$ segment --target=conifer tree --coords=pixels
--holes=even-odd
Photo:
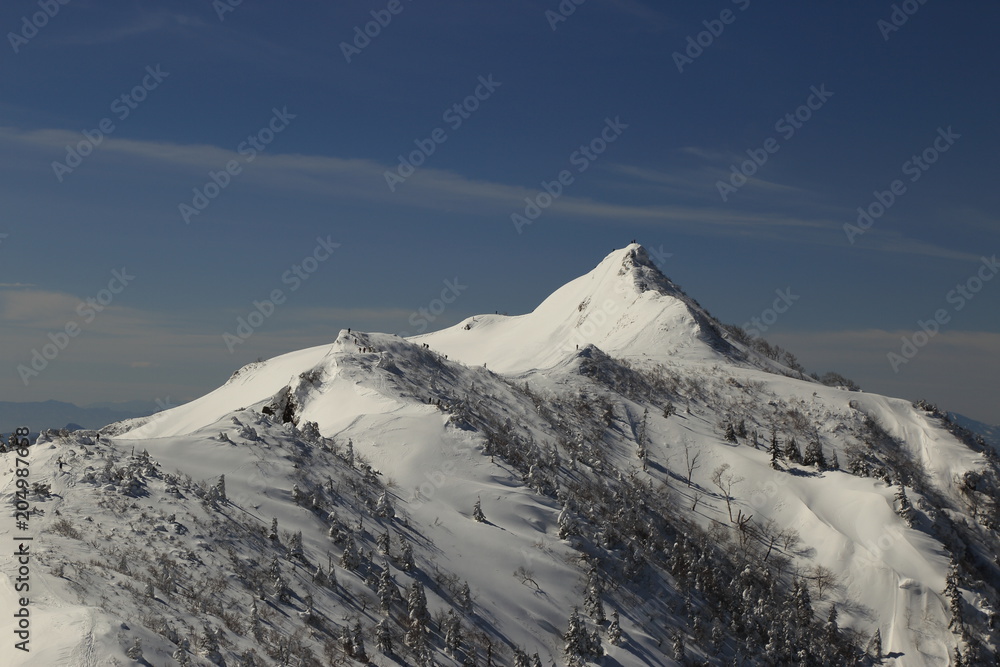
[[[672,646],[673,658],[679,662],[683,663],[686,659],[686,654],[683,636],[680,632],[674,632],[672,639]]]
[[[352,657],[361,662],[367,662],[367,659],[364,642],[362,625],[360,619],[356,619],[351,631],[351,639]]]
[[[568,629],[563,636],[564,642],[564,653],[568,663],[574,666],[583,665],[592,656],[591,639],[577,608],[574,606],[568,621]]]
[[[135,637],[133,644],[126,653],[127,657],[136,661],[143,661],[143,655],[141,639]]]
[[[568,504],[565,504],[562,508],[558,516],[557,522],[558,526],[558,537],[561,539],[567,539],[578,534],[578,529],[575,521],[570,512]]]
[[[340,561],[341,566],[348,570],[355,570],[361,565],[361,558],[358,552],[353,536],[349,534],[346,547],[345,548]]]
[[[462,632],[461,621],[451,608],[449,609],[447,618],[445,624],[445,647],[451,657],[457,657],[461,649],[462,639]]]
[[[388,615],[391,609],[392,603],[398,596],[398,591],[389,571],[388,563],[385,563],[380,574],[379,583],[377,593],[380,603],[380,608],[383,614]]]
[[[621,632],[619,614],[617,610],[613,610],[610,624],[608,630],[608,640],[610,644],[617,646],[621,644],[622,640],[622,634]]]
[[[874,635],[870,641],[868,647],[868,652],[878,665],[883,659],[883,651],[881,633],[879,628],[877,628]]]
[[[386,619],[382,619],[375,625],[375,636],[377,648],[380,652],[386,655],[392,655],[393,651],[392,636],[391,628]]]
[[[290,538],[288,546],[288,552],[287,556],[289,559],[294,558],[303,558],[302,531],[296,531]]]
[[[473,517],[475,521],[480,522],[486,522],[486,519],[482,511],[481,506],[481,501],[478,497],[473,510]]]
[[[391,540],[389,532],[387,531],[379,535],[376,540],[376,547],[379,553],[386,556],[391,555]]]
[[[899,490],[895,495],[897,506],[896,510],[898,515],[903,519],[907,526],[912,527],[915,519],[915,511],[906,494],[905,487],[900,481]]]
[[[948,598],[951,611],[951,617],[948,627],[953,628],[957,632],[961,632],[963,628],[962,607],[962,597],[958,586],[959,582],[959,575],[957,566],[953,560],[946,577],[946,587],[943,594]]]
[[[458,602],[461,609],[468,612],[472,611],[472,595],[471,590],[467,581],[464,581],[458,595]]]
[[[591,567],[587,579],[585,590],[584,603],[584,607],[587,613],[596,624],[601,624],[606,620],[602,597],[603,588],[596,567]]]
[[[413,550],[411,545],[404,538],[400,538],[402,542],[399,560],[399,567],[402,571],[407,572],[412,571],[415,566]]]
[[[801,452],[794,438],[791,438],[786,445],[785,450],[785,456],[791,463],[802,463],[803,460]]]
[[[814,439],[809,442],[802,458],[802,464],[809,466],[816,466],[821,469],[825,469],[827,466],[821,443],[818,439]]]
[[[376,504],[375,511],[376,515],[382,518],[390,519],[394,518],[395,512],[391,502],[388,497],[387,491],[383,491]]]
[[[279,538],[277,517],[272,518],[271,528],[268,534],[268,538],[273,541],[277,541]]]

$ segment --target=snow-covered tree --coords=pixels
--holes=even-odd
[[[268,538],[273,541],[277,541],[279,539],[278,526],[278,522],[276,517],[272,519],[271,527],[268,534]]]
[[[171,656],[176,662],[179,667],[189,667],[190,663],[189,642],[186,640],[181,640],[181,642]]]
[[[457,657],[461,649],[463,638],[462,626],[460,618],[456,615],[452,609],[449,609],[446,619],[444,631],[445,635],[444,639],[447,652],[453,657]]]
[[[576,666],[584,665],[588,661],[599,657],[602,653],[600,646],[600,639],[597,634],[588,632],[587,628],[576,607],[574,607],[568,620],[568,627],[566,632],[563,636],[564,642],[564,654],[569,665]]]
[[[472,595],[470,587],[467,581],[463,581],[463,585],[460,589],[457,597],[457,601],[461,609],[467,612],[471,611],[472,607]]]
[[[380,608],[383,614],[388,615],[391,609],[392,604],[399,596],[398,590],[392,579],[387,562],[383,567],[379,579],[379,583],[377,593],[380,603]]]
[[[881,633],[878,627],[868,645],[868,653],[878,665],[883,659],[883,651]]]
[[[813,438],[807,445],[801,461],[803,465],[814,466],[824,470],[827,466],[821,443],[817,438]]]
[[[737,438],[736,431],[732,423],[728,423],[726,427],[724,436],[726,441],[733,443],[737,443]]]
[[[340,562],[341,567],[351,571],[355,570],[361,565],[362,559],[357,549],[355,541],[352,535],[348,535],[347,543],[341,557]]]
[[[948,627],[953,628],[957,632],[961,632],[963,628],[962,599],[961,593],[959,589],[959,575],[958,568],[954,560],[949,569],[946,579],[946,587],[943,593],[949,601],[951,616]]]
[[[363,628],[360,619],[356,619],[351,630],[351,653],[352,657],[361,662],[367,662],[366,650],[364,645]]]
[[[412,582],[407,598],[407,632],[404,640],[407,646],[416,649],[422,648],[426,645],[428,629],[430,618],[423,586],[418,582]]]
[[[376,538],[376,548],[381,555],[391,555],[391,538],[389,532],[385,531]]]
[[[290,559],[295,558],[303,558],[302,531],[296,531],[291,537],[289,541],[287,555],[286,557]]]
[[[133,644],[126,653],[127,657],[136,661],[143,661],[143,653],[141,640],[139,638],[135,638]]]
[[[682,663],[686,660],[686,652],[683,635],[679,632],[674,632],[672,638],[672,642],[671,646],[674,659]]]
[[[785,456],[791,463],[803,463],[803,456],[795,439],[791,438],[787,443],[785,449]]]
[[[226,489],[225,480],[225,476],[224,474],[219,477],[214,489],[215,498],[222,501],[227,501]]]
[[[411,545],[404,538],[400,537],[401,544],[399,560],[399,568],[405,572],[409,572],[413,570],[415,566],[413,550]]]
[[[558,537],[561,539],[566,539],[579,534],[578,526],[569,508],[568,503],[562,507],[557,520],[558,528]]]
[[[903,519],[907,526],[912,527],[915,519],[915,511],[906,494],[905,486],[900,481],[899,489],[895,495],[896,507],[897,514]]]
[[[585,588],[584,601],[584,609],[594,623],[601,624],[606,620],[602,599],[603,587],[598,573],[596,567],[592,567],[589,571]]]
[[[197,643],[197,652],[208,660],[214,664],[221,664],[223,658],[219,650],[218,635],[218,631],[208,626],[205,626],[202,633],[198,636]]]
[[[383,491],[376,504],[375,510],[375,514],[381,518],[392,519],[395,515],[395,511],[391,502],[389,499],[387,491]]]
[[[474,520],[478,522],[486,522],[486,518],[481,508],[481,501],[478,497],[474,506],[472,515]]]
[[[378,651],[386,655],[391,655],[393,652],[393,642],[391,626],[386,619],[381,619],[375,626],[375,640]]]
[[[609,643],[615,646],[622,644],[622,632],[620,626],[619,614],[617,610],[612,611],[611,619],[607,634]]]

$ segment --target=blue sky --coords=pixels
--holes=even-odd
[[[983,421],[1000,422],[996,385],[1000,364],[1000,280],[986,280],[960,307],[952,291],[994,271],[981,260],[1000,253],[995,74],[1000,56],[994,32],[1000,10],[993,2],[834,3],[791,5],[749,0],[667,4],[625,0],[470,2],[263,3],[71,1],[63,5],[16,0],[1,7],[0,113],[0,400],[185,400],[216,387],[244,362],[328,341],[342,327],[398,332],[445,326],[477,312],[526,312],[556,288],[634,238],[659,253],[661,268],[723,322],[744,323],[767,312],[780,288],[800,296],[763,334],[794,352],[811,371],[838,370],[872,391],[930,400]],[[223,337],[276,289],[285,297],[246,339],[228,346]],[[511,219],[563,172],[567,181],[558,197],[528,225]],[[916,340],[915,353],[894,368],[887,356],[943,310],[938,333]],[[421,315],[457,277],[461,295],[431,322]],[[419,167],[390,190],[385,175],[416,150]],[[878,199],[894,202],[865,229],[844,230]],[[22,377],[36,350],[63,342],[35,364],[38,374]]]

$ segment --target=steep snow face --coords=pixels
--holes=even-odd
[[[661,361],[678,358],[693,361],[718,361],[729,346],[720,337],[707,314],[660,272],[640,244],[631,244],[624,249],[612,252],[593,270],[558,289],[529,314],[518,316],[483,315],[470,318],[450,328],[412,338],[467,364],[482,365],[501,373],[516,374],[551,368],[591,343],[615,358]]]

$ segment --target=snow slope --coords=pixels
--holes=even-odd
[[[258,536],[275,517],[283,532],[302,532],[305,557],[313,567],[345,549],[327,538],[333,512],[349,525],[362,522],[357,537],[362,553],[384,529],[414,545],[416,570],[400,568],[397,543],[390,557],[373,556],[370,575],[388,566],[399,585],[424,581],[431,611],[454,608],[456,582],[468,581],[476,604],[467,620],[506,653],[496,660],[511,665],[514,646],[560,665],[568,609],[582,603],[585,556],[614,553],[583,539],[559,539],[559,516],[573,482],[633,479],[668,499],[682,520],[724,536],[726,545],[743,540],[735,522],[751,516],[758,535],[782,535],[766,551],[813,587],[828,571],[830,582],[813,589],[813,609],[820,615],[837,606],[840,626],[868,636],[878,629],[896,665],[948,665],[959,639],[949,627],[949,602],[942,594],[950,561],[941,526],[958,523],[972,554],[990,547],[996,535],[969,518],[962,479],[989,463],[926,413],[901,400],[821,386],[726,339],[712,317],[657,270],[640,245],[611,253],[592,272],[566,284],[526,316],[476,316],[451,328],[406,340],[391,335],[341,331],[334,342],[243,367],[221,388],[178,408],[104,428],[104,445],[88,443],[88,435],[48,436],[32,452],[32,474],[53,481],[53,497],[37,500],[46,513],[36,519],[48,563],[73,562],[62,578],[38,566],[37,627],[60,628],[45,641],[45,665],[105,664],[121,659],[135,635],[162,664],[176,648],[176,636],[137,621],[161,604],[181,635],[195,637],[201,623],[230,627],[218,609],[191,610],[183,594],[153,603],[125,595],[140,567],[100,572],[117,590],[110,600],[79,571],[96,552],[117,559],[112,535],[193,562],[203,578],[221,574],[232,584],[216,594],[218,604],[246,616],[251,595],[238,592],[250,576],[234,574],[234,562],[266,563],[282,550]],[[734,635],[716,648],[684,622],[676,580],[655,568],[642,588],[618,580],[606,603],[619,611],[626,641],[619,647],[604,642],[607,664],[672,664],[671,639],[686,632],[689,656],[727,665],[742,638]],[[364,571],[338,570],[342,591],[311,593],[325,629],[358,619],[368,630],[380,619]],[[782,460],[774,470],[767,447],[772,431],[782,440],[818,441],[828,457],[837,452],[841,468],[821,470]],[[890,469],[894,481],[848,473],[847,455],[857,450]],[[288,604],[302,614],[310,571],[296,561],[285,567],[297,596]],[[909,528],[897,512],[898,478],[906,478],[916,517]],[[991,592],[968,583],[963,593],[971,613],[986,614]],[[292,635],[295,615],[268,597],[273,627]],[[100,474],[109,461],[141,470],[132,486]],[[230,629],[229,657],[275,642],[251,642]],[[372,499],[384,491],[396,506],[394,519],[372,514]],[[80,540],[52,532],[59,511],[82,530]],[[743,421],[751,433],[732,442],[724,438],[725,425]],[[8,457],[0,481],[0,494],[10,499],[14,477]],[[322,512],[293,497],[295,485],[315,493]],[[224,474],[228,500],[222,503],[205,490]],[[0,653],[7,664],[38,664],[3,646]],[[731,483],[728,495],[712,481],[721,466]],[[380,665],[398,660],[375,651],[370,634],[368,652]],[[635,457],[638,441],[648,444],[647,466]],[[537,482],[526,468],[535,464],[551,478]],[[63,473],[54,466],[57,455],[74,462]],[[478,498],[488,521],[471,519]],[[315,651],[320,654],[324,634],[314,628]],[[9,586],[0,586],[5,608],[11,603]],[[12,572],[11,558],[3,556],[2,572]],[[561,492],[542,492],[556,480]],[[668,400],[677,414],[663,416]]]

